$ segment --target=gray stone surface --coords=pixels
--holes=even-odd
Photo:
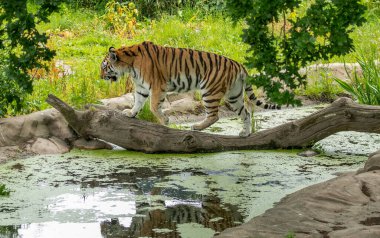
[[[9,118],[0,118],[0,147],[5,146],[11,146],[20,145],[26,143],[31,140],[35,140],[37,138],[46,138],[55,137],[59,138],[63,140],[67,139],[71,139],[75,137],[75,135],[72,130],[68,126],[68,124],[61,114],[57,110],[53,109],[49,109],[47,110],[41,111],[21,116]]]
[[[26,150],[32,153],[37,154],[59,154],[66,153],[70,151],[70,147],[62,140],[56,137],[51,137],[53,138],[38,138],[28,143],[26,147]]]

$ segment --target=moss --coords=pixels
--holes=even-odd
[[[0,197],[3,196],[8,196],[10,195],[10,191],[4,184],[0,184]]]

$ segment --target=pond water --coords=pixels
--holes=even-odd
[[[333,177],[336,171],[346,171],[358,168],[365,158],[364,156],[316,157],[309,158],[298,156],[295,152],[273,151],[252,152],[246,151],[188,155],[146,155],[141,153],[121,151],[82,152],[76,151],[60,156],[39,156],[19,161],[13,161],[0,166],[0,179],[12,192],[10,196],[0,198],[0,236],[10,237],[212,237],[214,233],[239,224],[271,207],[276,202],[285,195],[301,188]],[[195,236],[194,232],[200,233]]]
[[[331,142],[321,142],[317,148],[326,152],[314,157],[303,157],[296,154],[300,151],[240,151],[206,154],[165,154],[149,155],[121,150],[107,151],[82,151],[76,150],[64,155],[37,156],[0,165],[0,183],[5,184],[12,191],[9,197],[0,197],[0,237],[48,238],[55,237],[158,237],[209,238],[227,228],[236,226],[265,211],[287,194],[333,177],[339,172],[351,171],[360,167],[367,158],[367,153],[375,151],[379,144],[378,135],[354,134],[340,135]],[[234,124],[235,119],[223,119],[215,127],[226,128]],[[260,126],[264,128],[269,120],[264,119],[269,115],[259,114]],[[218,133],[236,133],[236,128],[226,132],[210,128]],[[334,151],[331,143],[338,143]],[[359,145],[361,149],[355,149]]]

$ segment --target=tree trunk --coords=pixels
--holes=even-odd
[[[269,149],[309,147],[314,143],[328,136],[340,131],[351,131],[380,133],[380,106],[359,105],[348,98],[340,98],[329,106],[302,119],[297,120],[269,129],[251,134],[249,137],[241,137],[210,134],[197,131],[188,131],[175,129],[125,116],[120,111],[112,110],[99,110],[91,109],[84,111],[77,111],[72,108],[53,95],[49,95],[47,101],[51,105],[63,114],[69,124],[77,133],[85,138],[98,138],[130,150],[142,151],[149,153],[157,153],[168,152],[179,153],[210,152],[247,149]]]

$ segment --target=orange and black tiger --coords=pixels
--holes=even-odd
[[[134,105],[132,109],[127,109],[122,112],[131,117],[135,117],[142,107],[149,95],[150,97],[150,106],[153,113],[159,120],[161,124],[168,124],[168,117],[163,114],[161,107],[167,92],[185,92],[196,89],[200,89],[203,103],[206,113],[206,118],[201,122],[192,126],[192,130],[202,130],[208,127],[214,123],[219,119],[218,114],[220,101],[224,97],[225,101],[229,108],[240,116],[243,122],[243,128],[239,135],[242,136],[248,136],[251,132],[251,114],[244,104],[244,90],[251,101],[257,100],[251,86],[245,82],[248,74],[244,66],[237,62],[223,56],[212,53],[189,49],[166,47],[160,46],[150,42],[143,42],[143,43],[117,49],[110,47],[108,54],[101,64],[101,78],[115,81],[123,74],[128,72],[132,76],[135,86],[135,90]],[[255,105],[260,105],[261,101],[257,101]]]

